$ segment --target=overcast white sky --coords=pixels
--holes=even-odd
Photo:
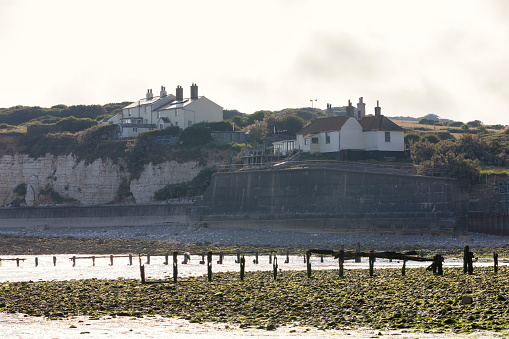
[[[49,107],[58,104],[98,104],[139,100],[150,87],[156,96],[162,84],[173,94],[177,85],[184,87],[184,95],[189,97],[189,85],[198,83],[199,93],[227,109],[250,113],[264,109],[273,110],[311,106],[310,99],[317,99],[313,106],[325,109],[328,102],[337,107],[346,105],[349,99],[355,104],[362,95],[369,114],[379,99],[383,115],[422,116],[429,113],[464,122],[478,119],[487,124],[509,124],[509,1],[505,0],[382,0],[261,0],[253,1],[167,0],[143,1],[121,0],[0,0],[0,108],[20,105]]]

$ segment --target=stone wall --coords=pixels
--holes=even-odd
[[[419,233],[456,233],[466,230],[465,214],[468,203],[468,194],[462,191],[456,180],[448,178],[437,178],[400,174],[359,172],[354,170],[315,168],[267,171],[259,171],[227,173],[215,173],[212,183],[205,195],[202,221],[214,227],[284,228],[319,229],[327,231]]]

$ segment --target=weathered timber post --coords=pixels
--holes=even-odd
[[[173,252],[173,279],[175,283],[177,282],[178,270],[178,252]]]
[[[145,269],[144,265],[142,265],[141,253],[140,255],[139,253],[139,261],[140,271],[141,283],[144,284],[145,282]]]
[[[307,269],[307,277],[310,278],[311,278],[311,265],[310,258],[311,254],[309,250],[307,251],[306,252]]]
[[[272,252],[270,252],[269,255],[269,264],[272,264]]]
[[[163,264],[166,265],[170,264],[168,262],[169,256],[167,252],[165,255],[165,260]]]
[[[18,268],[19,266],[20,259],[18,258],[16,258],[16,263]]]
[[[132,266],[132,256],[133,258],[132,254],[129,254],[129,265]]]
[[[289,262],[289,252],[287,249],[286,258],[286,259],[284,263],[288,264]]]
[[[498,253],[496,252],[495,251],[493,255],[494,261],[494,272],[497,273],[498,271]]]
[[[467,274],[468,262],[468,258],[469,246],[465,246],[464,248],[463,265],[463,270],[464,274]]]
[[[359,263],[361,262],[361,258],[360,256],[356,256],[355,259],[355,263]],[[360,242],[357,242],[357,252],[360,252]]]
[[[344,251],[342,248],[339,253],[339,277],[343,277],[344,273]]]
[[[237,260],[236,258],[235,263],[240,263],[240,254],[241,253],[237,252]]]
[[[407,258],[406,260],[406,255],[404,255],[402,270],[402,276],[405,276],[406,272],[406,264]]]
[[[73,265],[71,266],[75,267],[76,263],[76,258],[74,255],[72,258]]]
[[[320,259],[321,257],[321,263],[325,262],[324,261],[324,257],[322,253]]]
[[[190,256],[186,251],[184,254],[184,259],[182,263],[183,264],[188,264],[189,262]],[[202,259],[203,263],[201,261],[200,264],[205,264],[204,263],[204,258],[202,254]]]
[[[148,264],[150,264],[150,256],[151,255],[147,254],[147,260],[146,264],[150,265]]]
[[[39,258],[35,257],[35,267],[38,267],[38,259]]]
[[[257,251],[255,254],[255,262],[253,263],[258,264],[259,262],[259,255]]]
[[[212,253],[210,250],[207,254],[207,263],[208,281],[211,282],[212,280]]]
[[[438,254],[434,256],[433,268],[433,274],[439,275],[443,275],[443,268],[442,264],[444,259],[441,255]]]
[[[198,263],[201,264],[203,264],[201,265],[205,264],[205,255],[204,254],[200,255],[202,256],[202,260]]]
[[[240,278],[242,282],[244,280],[245,266],[245,259],[243,255],[240,259],[239,257],[240,269]]]
[[[277,261],[277,257],[274,257],[273,270],[274,281],[275,280],[277,280],[277,272],[278,266]]]
[[[370,276],[373,276],[374,264],[375,259],[373,250],[371,250],[369,256],[369,272]]]
[[[114,259],[113,255],[110,255],[110,266],[113,266],[113,257]]]
[[[217,264],[223,264],[223,259],[224,255],[223,252],[220,252],[219,255],[219,261],[218,259]]]
[[[92,263],[94,267],[95,265],[95,256],[92,256]]]
[[[56,266],[57,259],[56,256],[53,256],[53,265]]]
[[[303,258],[303,262],[306,263],[306,255],[304,252]]]

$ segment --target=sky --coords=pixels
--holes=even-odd
[[[139,100],[151,88],[156,96],[163,85],[172,94],[181,85],[187,98],[191,83],[199,85],[199,93],[226,109],[236,109],[244,113],[315,106],[324,110],[329,102],[335,107],[347,105],[349,99],[354,104],[363,96],[367,113],[373,113],[378,99],[384,115],[420,117],[432,113],[444,118],[462,121],[480,120],[486,124],[509,124],[509,0],[263,0],[252,1],[234,0],[152,0],[0,0],[0,107],[5,108],[18,105],[49,107],[56,105],[101,104]]]

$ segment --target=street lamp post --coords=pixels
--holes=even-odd
[[[314,100],[316,103],[317,99],[312,100],[314,99],[310,99],[312,106],[313,109],[314,107],[313,108]]]

